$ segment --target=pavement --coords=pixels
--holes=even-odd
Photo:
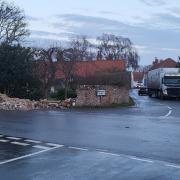
[[[138,96],[136,90],[132,90],[131,95],[136,100],[136,106],[129,108],[101,109],[65,110],[61,111],[42,111],[20,112],[0,112],[0,172],[2,180],[9,180],[13,179],[24,180],[61,180],[82,180],[100,179],[107,180],[111,179],[128,180],[180,180],[180,112],[180,101],[176,100],[161,100],[144,96]]]

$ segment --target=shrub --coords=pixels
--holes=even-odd
[[[64,100],[65,98],[65,89],[60,89],[57,93],[51,94],[51,98],[58,100]],[[76,98],[77,97],[76,90],[72,89],[69,89],[67,94],[67,98]]]

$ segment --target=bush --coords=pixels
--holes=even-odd
[[[51,98],[58,100],[64,100],[65,98],[65,90],[64,89],[60,89],[57,93],[51,94]],[[69,89],[67,94],[67,98],[76,98],[77,96],[76,91],[73,89]]]

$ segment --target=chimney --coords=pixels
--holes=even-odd
[[[153,60],[153,65],[159,64],[158,63],[159,61],[157,57],[156,56],[154,62]]]

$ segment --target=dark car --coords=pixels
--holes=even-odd
[[[146,87],[141,87],[138,92],[139,97],[141,95],[147,95],[148,93],[148,91]]]

